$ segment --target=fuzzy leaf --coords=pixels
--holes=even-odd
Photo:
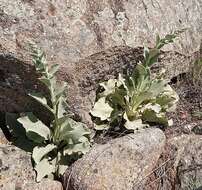
[[[49,70],[50,75],[53,75],[51,76],[55,75],[55,74],[59,69],[59,64],[54,64],[54,66],[53,64]]]
[[[33,149],[37,144],[32,141],[31,141],[27,138],[25,128],[22,126],[23,125],[16,120],[19,118],[19,114],[11,113],[6,113],[6,123],[9,130],[12,135],[12,143],[16,146],[27,152],[32,152]]]
[[[33,150],[33,152],[32,157],[35,163],[37,164],[41,161],[43,157],[47,155],[48,153],[57,148],[57,146],[53,144],[49,144],[45,146],[36,146]]]
[[[101,98],[95,103],[94,107],[91,111],[90,113],[95,117],[99,117],[102,121],[105,120],[107,120],[110,116],[113,110],[113,108],[108,105],[110,104],[106,103],[105,99],[106,100],[103,96],[102,98]]]
[[[107,130],[111,127],[110,126],[106,124],[102,124],[98,125],[98,123],[96,126],[96,123],[94,128],[97,130]]]
[[[55,172],[55,166],[51,164],[47,158],[42,159],[37,165],[36,165],[34,169],[36,170],[37,174],[37,182],[40,182],[42,178],[46,177],[46,176],[50,175],[50,174]]]
[[[18,119],[18,120],[23,126],[25,128],[27,137],[31,140],[38,143],[42,143],[45,139],[46,141],[50,135],[50,131],[48,127],[39,120],[30,112],[29,112],[25,114],[27,115],[25,116],[24,116]]]
[[[53,112],[52,108],[48,106],[46,98],[41,94],[39,93],[30,93],[29,96],[31,96],[33,98],[41,104],[51,112],[53,113]]]
[[[148,122],[159,124],[160,124],[164,126],[169,126],[169,124],[168,119],[167,119],[165,114],[161,112],[162,113],[157,113],[153,110],[151,109],[147,109],[143,112],[142,117],[143,121]]]
[[[76,143],[71,144],[67,144],[69,145],[65,147],[63,152],[65,156],[67,153],[67,155],[71,155],[75,153],[80,153],[84,154],[88,152],[90,147],[90,145],[89,141],[86,137],[82,137],[79,139],[79,143],[75,144]]]
[[[104,89],[105,90],[101,93],[102,95],[100,96],[106,96],[114,92],[117,82],[117,80],[115,79],[108,79],[110,80],[100,83],[100,87],[101,85]]]
[[[143,124],[141,119],[137,119],[132,121],[129,120],[126,114],[125,113],[124,118],[126,121],[124,125],[126,129],[131,130],[139,130],[147,126],[148,125]]]
[[[60,137],[61,140],[66,140],[70,139],[74,141],[72,142],[78,143],[76,142],[80,142],[79,139],[84,136],[90,134],[90,131],[83,123],[77,122],[69,118],[69,119],[65,121],[65,123],[61,126],[60,133],[61,134]]]

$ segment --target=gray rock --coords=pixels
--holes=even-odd
[[[100,1],[92,0],[62,0],[58,1],[36,0],[0,0],[0,44],[1,48],[18,54],[23,58],[28,40],[35,41],[41,45],[46,51],[51,62],[52,61],[66,65],[70,62],[74,62],[107,48],[118,45],[127,45],[133,47],[139,46],[146,43],[152,45],[155,39],[154,35],[158,33],[164,35],[176,29],[187,27],[190,29],[181,36],[177,44],[168,47],[169,50],[177,50],[184,54],[191,53],[199,47],[202,29],[202,4],[201,0],[180,0],[176,1],[170,0],[139,0],[134,2],[134,0],[104,0]]]
[[[31,163],[31,158],[29,154],[11,145],[1,145],[0,143],[0,189],[3,190],[62,190],[62,186],[59,182],[47,179],[43,179],[40,183],[36,183],[35,180],[35,176],[36,176]]]
[[[177,167],[176,179],[178,179],[176,185],[175,189],[186,190],[195,189],[201,186],[202,184],[202,136],[200,135],[181,135],[183,136],[176,137],[169,140],[169,142],[177,147],[177,151],[178,155],[177,154],[178,159],[177,159],[175,164]]]
[[[134,190],[139,189],[144,183],[147,175],[151,172],[155,165],[158,159],[161,154],[165,144],[165,137],[162,131],[158,129],[152,128],[136,133],[137,134],[132,134],[112,140],[107,143],[103,145],[98,145],[94,146],[90,152],[84,156],[73,165],[71,169],[67,170],[66,174],[64,176],[64,185],[66,190],[127,190]]]

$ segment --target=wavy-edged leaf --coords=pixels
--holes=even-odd
[[[33,150],[32,157],[35,163],[37,164],[41,161],[44,156],[45,156],[50,152],[57,148],[57,146],[53,144],[49,144],[45,146],[36,146]]]
[[[37,179],[36,177],[37,182],[40,182],[42,179],[43,178],[55,172],[55,166],[50,163],[52,162],[49,162],[48,158],[45,158],[41,160],[35,167],[36,168],[34,168],[37,173]]]
[[[126,114],[124,114],[124,118],[126,121],[124,125],[126,129],[131,130],[139,130],[147,126],[145,123],[144,125],[141,119],[136,119],[132,121],[129,120]]]
[[[101,125],[95,124],[95,127],[93,127],[97,130],[107,130],[111,127],[107,124],[99,124]]]
[[[70,145],[70,143],[65,147],[63,152],[65,156],[66,155],[71,155],[75,153],[79,153],[80,155],[80,153],[84,154],[88,152],[90,148],[90,143],[88,139],[89,138],[87,138],[83,136],[79,139],[79,142],[77,143],[71,143]]]
[[[109,106],[110,105],[106,102],[106,98],[104,97],[103,97],[99,99],[95,104],[93,108],[90,112],[94,117],[99,117],[103,122],[103,120],[107,120],[110,116],[113,110],[113,108]]]
[[[101,85],[104,89],[104,90],[101,94],[101,96],[106,96],[114,92],[115,91],[116,83],[117,85],[117,80],[115,79],[108,79],[110,80],[100,83],[100,87]]]
[[[18,118],[18,120],[23,126],[25,128],[27,137],[31,140],[37,143],[41,143],[45,140],[49,140],[48,139],[50,135],[50,129],[43,123],[39,120],[38,119],[33,113],[29,112],[25,114],[27,115],[20,118]]]
[[[90,131],[83,123],[77,122],[72,119],[69,118],[69,119],[65,121],[65,123],[61,126],[60,131],[60,140],[63,140],[68,141],[70,139],[75,143],[79,142],[79,139],[82,137],[88,135],[86,136],[90,135]]]
[[[48,106],[46,98],[40,93],[29,93],[29,97],[30,96],[35,99],[35,100],[41,104],[46,108],[52,113],[53,113],[53,109],[49,106]]]

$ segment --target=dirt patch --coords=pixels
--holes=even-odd
[[[192,133],[194,128],[202,125],[202,117],[199,117],[195,116],[196,111],[197,112],[202,111],[202,89],[200,85],[193,85],[192,79],[189,73],[185,73],[176,77],[171,80],[172,86],[178,94],[180,99],[177,105],[176,111],[168,114],[169,118],[173,118],[173,126],[165,129],[166,136],[169,138],[185,133],[185,134]]]

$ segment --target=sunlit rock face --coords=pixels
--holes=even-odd
[[[170,0],[158,0],[154,1],[146,0],[122,0],[67,0],[54,1],[39,0],[0,0],[0,47],[9,51],[17,53],[23,58],[27,41],[34,41],[44,48],[48,55],[50,61],[59,62],[63,64],[67,64],[78,60],[112,46],[121,45],[126,45],[134,47],[144,44],[153,45],[157,33],[164,35],[176,29],[189,28],[186,32],[182,34],[178,42],[171,46],[167,46],[167,50],[175,50],[186,54],[195,51],[199,46],[202,30],[202,4],[201,0],[180,0],[176,1]]]

